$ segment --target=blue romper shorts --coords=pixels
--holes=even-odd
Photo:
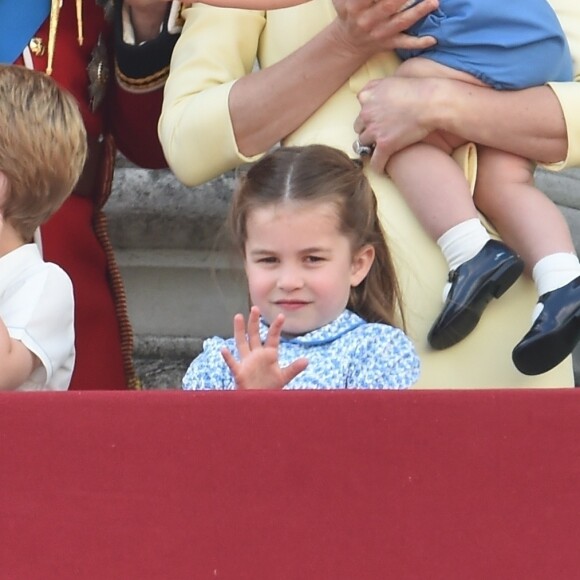
[[[407,33],[417,36],[431,35],[437,39],[437,44],[425,50],[397,50],[398,55],[404,60],[419,56],[427,58],[457,70],[469,73],[491,87],[498,89],[520,89],[532,86],[538,86],[550,81],[569,81],[573,79],[573,64],[566,38],[556,15],[546,0],[440,0],[440,7],[416,23]]]

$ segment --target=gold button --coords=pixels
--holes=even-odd
[[[36,56],[40,56],[44,55],[45,51],[45,46],[43,40],[39,37],[33,37],[29,43],[29,48],[32,53]]]

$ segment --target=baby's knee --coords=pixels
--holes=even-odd
[[[532,185],[533,181],[534,163],[526,158],[503,151],[486,147],[482,147],[478,146],[478,159],[477,184],[487,189],[504,185]]]

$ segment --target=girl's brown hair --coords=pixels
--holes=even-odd
[[[247,239],[247,224],[249,215],[254,209],[287,201],[306,202],[329,202],[336,205],[340,231],[350,239],[353,254],[366,245],[372,245],[375,251],[375,259],[367,276],[358,286],[351,289],[347,307],[369,322],[378,322],[404,327],[404,317],[400,291],[393,262],[377,212],[377,202],[373,191],[363,171],[361,161],[351,159],[342,151],[322,145],[312,145],[301,147],[281,147],[266,155],[239,178],[229,215],[229,223],[234,242],[243,253]]]

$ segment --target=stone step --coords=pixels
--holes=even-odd
[[[558,205],[569,225],[577,252],[580,254],[580,169],[573,169],[561,172],[552,172],[539,169],[536,171],[535,180],[537,187],[543,191]]]
[[[191,337],[171,337],[155,335],[142,335],[136,334],[135,339],[134,359],[137,373],[144,389],[172,389],[180,387],[182,378],[192,360],[202,349],[202,339]]]
[[[224,226],[235,174],[228,174],[196,188],[188,188],[179,183],[169,170],[148,170],[137,168],[123,158],[118,157],[112,193],[105,207],[111,239],[125,284],[129,314],[135,335],[135,364],[144,388],[174,388],[180,385],[182,376],[193,358],[200,352],[203,339],[210,335],[231,335],[233,314],[247,309],[247,292],[240,259],[228,244]]]
[[[128,299],[128,307],[135,333],[139,335],[184,336],[203,337],[213,335],[230,334],[232,317],[236,312],[247,309],[246,286],[243,271],[239,263],[234,263],[226,256],[217,251],[159,250],[119,250],[116,254],[124,281]]]
[[[232,321],[234,313],[247,310],[246,286],[243,271],[238,264],[232,264],[229,257],[214,251],[162,250],[119,250],[116,254],[125,284],[129,314],[135,336],[135,357],[138,373],[145,387],[166,388],[179,383],[189,363],[200,351],[203,338],[216,335],[225,336],[232,334]]]
[[[116,249],[152,249],[204,250],[222,249],[227,246],[224,225],[233,185],[234,174],[226,174],[201,186],[189,188],[179,183],[169,170],[147,170],[134,167],[125,161],[116,167],[111,196],[104,208],[108,218],[111,241]]]

